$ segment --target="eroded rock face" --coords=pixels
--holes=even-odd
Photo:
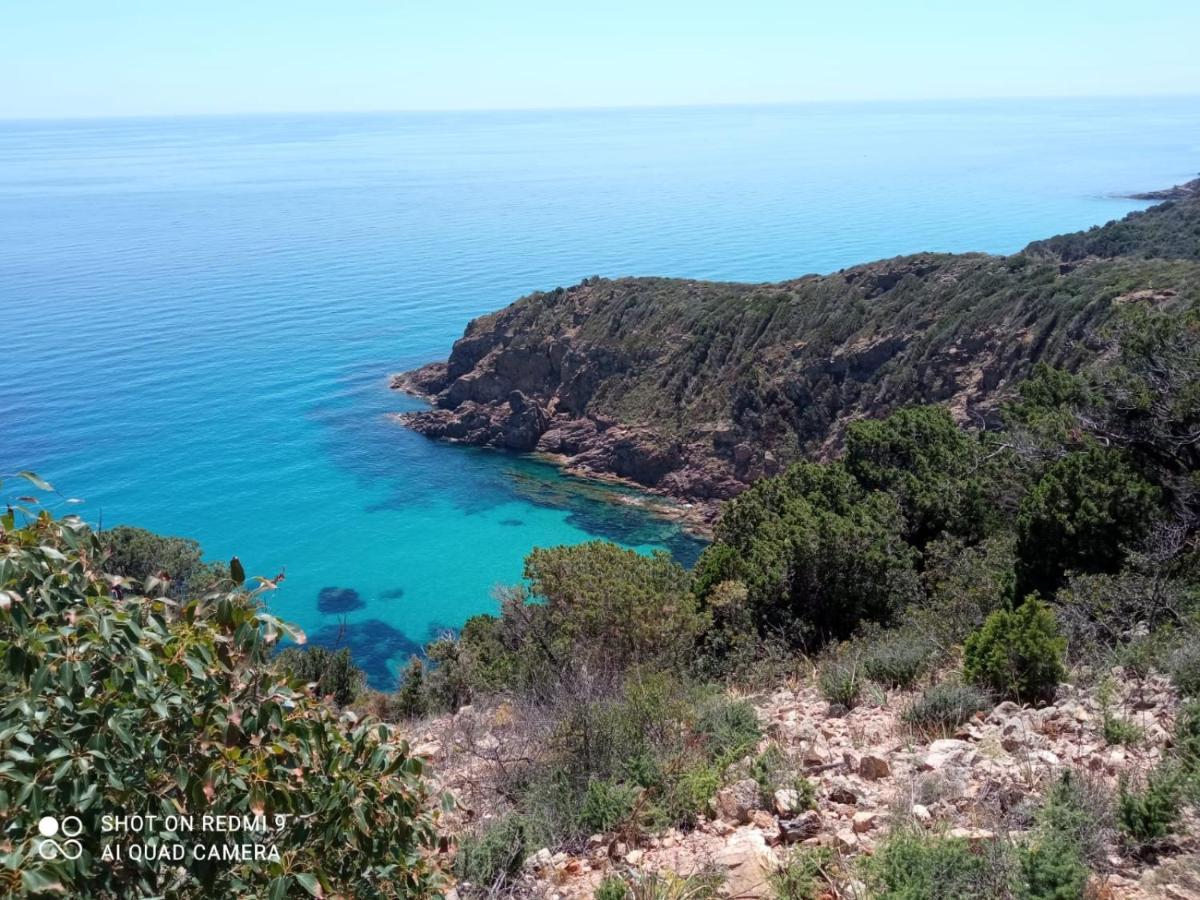
[[[1200,197],[1193,182],[1170,191],[1170,202],[1101,228],[1036,242],[1016,256],[918,254],[775,284],[734,284],[658,278],[589,279],[574,287],[534,294],[470,323],[446,360],[397,376],[395,386],[430,399],[433,409],[400,416],[410,427],[431,437],[472,444],[559,454],[577,472],[621,476],[665,495],[715,504],[802,457],[835,454],[848,424],[859,417],[881,417],[908,403],[945,403],[959,420],[985,423],[1007,391],[1039,362],[1078,366],[1101,347],[1091,336],[1113,311],[1101,288],[1120,285],[1122,303],[1171,303],[1189,277],[1163,268],[1163,259],[1200,261]]]

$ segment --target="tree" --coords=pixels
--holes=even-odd
[[[1115,572],[1121,568],[1129,544],[1144,534],[1158,507],[1160,492],[1136,472],[1119,451],[1093,445],[1084,450],[1072,452],[1053,463],[1022,502],[1017,519],[1018,595],[1034,591],[1051,594],[1061,585],[1068,570],[1086,573]]]
[[[745,585],[759,632],[781,632],[797,644],[819,644],[831,638],[845,638],[864,620],[885,622],[920,593],[915,568],[916,552],[904,539],[905,521],[893,496],[877,491],[867,493],[840,463],[824,465],[804,463],[792,467],[779,477],[760,481],[728,505],[716,529],[716,538],[697,564],[697,591],[706,598],[720,582],[738,581]]]
[[[938,406],[907,407],[884,419],[859,420],[847,428],[845,467],[865,489],[887,491],[895,497],[905,517],[907,537],[919,548],[946,531],[971,540],[982,537],[990,518],[977,443],[954,422],[948,410]]]

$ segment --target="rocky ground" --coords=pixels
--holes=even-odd
[[[1143,729],[1143,739],[1133,746],[1107,746],[1098,691],[1063,684],[1053,705],[1035,709],[1006,702],[976,717],[951,736],[916,736],[899,718],[916,692],[879,692],[845,715],[836,715],[811,681],[794,683],[752,698],[765,732],[759,751],[774,743],[792,757],[816,787],[817,809],[796,811],[794,791],[780,790],[765,804],[754,780],[735,781],[718,792],[709,815],[688,834],[674,830],[649,836],[595,835],[583,852],[569,855],[542,849],[527,859],[517,893],[528,898],[587,898],[607,874],[665,870],[684,875],[715,869],[723,874],[728,897],[769,897],[769,879],[793,846],[827,845],[846,866],[830,897],[865,897],[862,886],[853,879],[853,858],[872,853],[891,825],[904,820],[979,843],[1017,836],[1028,827],[1039,796],[1066,766],[1084,771],[1114,790],[1119,777],[1145,774],[1167,751],[1178,701],[1165,678],[1132,679],[1115,670],[1118,687],[1108,706]],[[504,761],[531,751],[529,747],[509,746],[509,734],[517,731],[510,706],[487,709],[466,707],[454,715],[421,723],[412,732],[415,751],[431,760],[436,781],[459,797],[460,809],[452,818],[452,828],[465,828],[488,816],[495,803],[488,784]],[[1137,858],[1112,833],[1094,877],[1095,897],[1200,899],[1200,844],[1195,820],[1189,820],[1179,836],[1151,858]]]

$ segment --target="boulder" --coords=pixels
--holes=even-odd
[[[868,779],[875,780],[887,777],[891,772],[889,762],[881,756],[869,754],[863,756],[859,761],[857,770],[859,775]]]
[[[759,799],[759,785],[752,779],[744,779],[718,791],[714,800],[717,813],[723,819],[734,824],[747,824],[750,820],[752,811],[758,807]]]
[[[822,822],[820,814],[814,810],[809,810],[794,818],[781,820],[779,824],[780,838],[786,843],[794,843],[815,837],[820,831]]]
[[[766,843],[763,835],[755,830],[747,829],[736,832],[723,848],[715,854],[714,862],[726,870],[726,891],[730,897],[765,900],[772,896],[770,877],[779,868],[779,861],[774,852]]]

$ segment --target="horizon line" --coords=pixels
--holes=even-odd
[[[612,112],[723,109],[774,109],[817,106],[907,105],[1000,102],[1034,102],[1200,98],[1199,90],[1159,93],[1029,95],[988,95],[965,97],[807,99],[803,100],[606,104],[572,106],[450,107],[417,107],[361,109],[333,109],[116,113],[57,115],[0,116],[0,123],[54,123],[176,119],[329,116],[358,116],[468,114],[472,115],[533,113]]]

